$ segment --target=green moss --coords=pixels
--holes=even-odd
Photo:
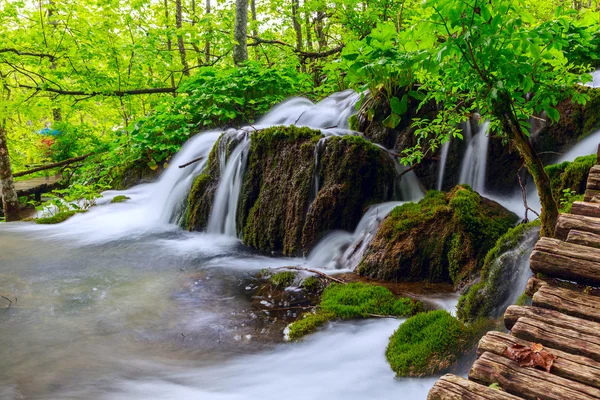
[[[502,289],[504,287],[503,282],[506,278],[505,274],[510,272],[503,271],[503,264],[501,259],[501,255],[513,249],[531,232],[540,225],[539,219],[527,224],[521,224],[510,230],[496,241],[496,245],[486,254],[481,273],[480,282],[473,285],[459,299],[457,307],[457,316],[462,320],[466,322],[473,322],[479,319],[491,317],[494,306],[500,304],[505,294]]]
[[[333,283],[324,290],[320,304],[313,314],[308,315],[290,325],[288,335],[291,340],[297,340],[306,334],[314,332],[318,327],[323,325],[326,321],[334,319],[346,319],[367,318],[374,315],[399,316],[397,317],[412,315],[422,310],[422,303],[408,298],[396,298],[391,291],[381,286],[359,283],[350,283],[345,285]]]
[[[391,367],[398,376],[409,376],[418,377],[432,375],[445,370],[457,362],[458,358],[467,348],[471,341],[472,334],[464,324],[450,315],[447,311],[437,310],[418,314],[406,320],[391,337],[386,352],[386,356]]]
[[[375,237],[370,244],[357,270],[360,274],[383,280],[402,281],[448,281],[458,284],[481,267],[486,253],[494,244],[497,239],[517,222],[518,217],[498,204],[482,197],[466,185],[456,186],[449,194],[431,190],[419,203],[407,203],[394,209],[382,223]]]
[[[119,203],[124,202],[131,199],[130,198],[130,197],[123,195],[118,195],[113,198],[110,203]]]
[[[532,297],[528,295],[524,292],[519,297],[516,302],[516,305],[521,306],[530,306],[532,301]]]
[[[309,276],[302,281],[302,287],[305,291],[310,292],[315,292],[317,291],[321,288],[322,284],[321,279],[320,279],[315,276]]]
[[[87,212],[87,210],[69,210],[71,211],[66,211],[58,213],[50,217],[46,217],[38,218],[34,221],[38,224],[57,224],[65,221],[75,215],[75,214]]]
[[[579,157],[572,162],[566,161],[562,163],[546,166],[544,169],[550,178],[553,196],[559,203],[565,189],[568,189],[582,195],[585,191],[587,179],[590,170],[592,166],[596,165],[597,161],[597,156],[593,153],[592,155]]]
[[[270,281],[273,285],[280,288],[284,288],[289,286],[293,283],[295,279],[297,274],[291,271],[282,271],[271,276]]]
[[[322,326],[327,322],[335,318],[335,316],[321,312],[315,312],[317,313],[305,314],[303,318],[289,325],[288,330],[288,339],[292,341],[296,341],[302,338],[307,335],[315,332],[318,328]]]

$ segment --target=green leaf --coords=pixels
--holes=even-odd
[[[401,121],[401,117],[395,113],[391,113],[387,118],[383,120],[383,125],[387,127],[392,129],[396,127],[400,122]]]

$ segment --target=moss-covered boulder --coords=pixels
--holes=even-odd
[[[275,127],[252,133],[246,168],[237,211],[237,228],[245,244],[259,250],[281,253],[285,255],[297,255],[307,252],[326,231],[337,229],[354,230],[367,206],[392,199],[395,177],[395,169],[393,161],[386,152],[363,138],[356,136],[329,137],[324,140],[319,152],[320,164],[315,164],[315,148],[323,136],[320,132],[306,128],[290,127]],[[219,183],[220,163],[216,144],[209,157],[205,171],[196,178],[188,199],[187,228],[193,230],[203,230],[207,225],[215,192]],[[315,167],[320,185],[319,193],[313,193]]]
[[[451,282],[458,285],[481,267],[485,256],[499,238],[518,221],[518,217],[497,203],[482,197],[467,186],[456,186],[450,193],[431,191],[418,203],[407,203],[396,208],[384,220],[374,238],[369,245],[358,267],[358,274],[381,280],[394,281],[410,281]]]
[[[510,230],[498,240],[496,244],[486,255],[480,276],[480,280],[472,285],[459,299],[457,310],[457,315],[463,322],[474,322],[482,318],[496,318],[500,316],[508,305],[515,301],[514,294],[516,289],[524,284],[522,280],[524,276],[530,276],[523,269],[529,269],[528,260],[535,244],[539,238],[539,220],[526,224],[521,224]]]
[[[589,170],[597,163],[597,157],[595,153],[588,156],[578,157],[573,162],[566,161],[562,163],[546,166],[545,170],[550,179],[554,198],[560,204],[562,198],[565,190],[572,191],[582,195],[585,192],[587,180],[589,174]],[[589,149],[592,151],[595,149]]]
[[[399,377],[420,377],[433,375],[448,369],[457,362],[459,358],[470,345],[473,336],[470,329],[446,311],[440,310],[418,314],[406,320],[391,337],[386,352],[386,356],[391,367]]]
[[[339,284],[335,283],[328,286],[323,292],[320,303],[313,313],[307,314],[301,319],[291,324],[287,329],[287,339],[292,340],[299,340],[304,336],[314,332],[328,321],[338,319],[346,320],[372,317],[376,315],[381,316],[391,316],[404,317],[413,315],[422,310],[422,303],[405,297],[396,298],[390,290],[381,286],[362,283]]]

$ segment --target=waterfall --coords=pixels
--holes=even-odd
[[[237,207],[242,185],[244,172],[245,171],[250,141],[247,133],[241,132],[241,141],[235,148],[226,163],[221,176],[219,185],[215,194],[213,205],[209,218],[207,229],[207,233],[224,234],[228,236],[236,236],[236,219]],[[223,158],[226,156],[226,152],[218,155]]]
[[[371,240],[375,235],[383,219],[397,206],[404,204],[404,202],[386,202],[371,207],[364,215],[361,219],[354,232],[350,233],[341,231],[333,232],[324,237],[311,251],[307,259],[307,263],[313,267],[327,269],[345,269],[354,270],[360,261]]]
[[[597,153],[598,147],[600,143],[600,129],[580,141],[575,145],[559,159],[556,163],[560,163],[566,161],[573,161],[576,157],[584,156]]]
[[[459,183],[470,185],[473,189],[479,193],[485,193],[485,184],[486,170],[489,141],[488,131],[490,124],[488,120],[479,127],[477,134],[471,136],[470,128],[467,129],[467,136],[468,146],[464,156],[461,168]],[[466,127],[470,127],[469,122]]]
[[[450,146],[450,140],[449,140],[443,144],[441,149],[439,173],[437,183],[437,190],[441,191],[443,186],[443,182],[446,164]]]

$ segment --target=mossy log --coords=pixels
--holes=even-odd
[[[503,391],[484,386],[474,382],[452,374],[446,374],[437,381],[430,391],[427,398],[429,400],[515,400],[521,399]]]
[[[600,337],[595,334],[586,334],[574,329],[570,329],[555,325],[553,320],[546,322],[536,319],[525,317],[520,317],[510,332],[515,336],[519,338],[541,344],[545,346],[574,354],[584,356],[600,362]]]
[[[553,364],[550,372],[555,375],[597,388],[600,388],[600,363],[589,358],[573,354],[550,348],[545,348],[545,350],[557,356]],[[490,331],[484,336],[480,340],[477,350],[478,355],[488,352],[495,354],[502,357],[507,347],[517,344],[530,347],[533,343],[502,332]]]
[[[580,231],[574,229],[569,232],[567,238],[567,242],[581,245],[600,249],[600,235],[592,233]]]
[[[531,268],[534,273],[542,273],[555,278],[575,281],[579,283],[592,284],[600,284],[600,249],[593,248],[576,244],[564,242],[560,240],[545,237],[538,241],[530,258],[530,264]],[[600,230],[600,223],[596,229]]]
[[[598,204],[588,202],[588,201],[584,202],[580,202],[576,201],[577,202],[573,202],[570,213],[573,214],[591,217],[600,218],[600,205]]]
[[[540,288],[533,296],[532,302],[533,306],[553,310],[573,316],[591,321],[600,322],[600,297],[593,296],[567,289],[547,285]]]
[[[507,392],[525,399],[536,400],[590,400],[600,398],[600,390],[590,386],[554,375],[532,368],[523,368],[516,362],[490,352],[485,352],[473,365],[469,373],[469,379],[488,385],[496,383]]]

